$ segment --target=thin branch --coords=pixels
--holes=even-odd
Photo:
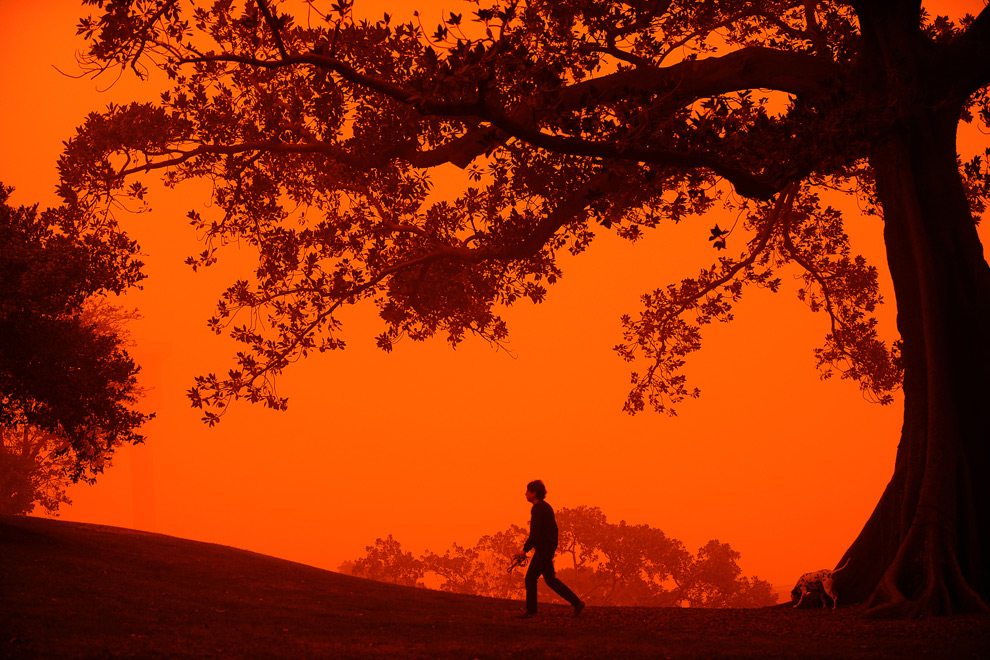
[[[704,34],[712,34],[718,29],[731,24],[743,17],[749,15],[749,11],[744,11],[728,16],[713,26],[709,28],[700,29],[687,34],[680,39],[670,44],[660,56],[657,64],[664,61],[667,57],[698,37]]]
[[[755,240],[756,244],[747,257],[735,264],[720,277],[714,279],[675,308],[667,312],[658,325],[662,324],[681,315],[690,307],[709,294],[730,281],[743,269],[753,264],[757,258],[767,247],[775,229],[790,211],[796,198],[798,186],[795,182],[787,186],[781,193],[775,204],[770,217],[760,233]],[[660,351],[648,372],[650,379],[662,363],[663,355]]]
[[[178,4],[178,0],[168,0],[162,3],[158,10],[142,25],[138,29],[135,33],[140,34],[145,32],[168,11],[172,7]],[[139,42],[137,50],[130,59],[132,70],[141,78],[145,78],[137,68],[137,62],[144,50],[146,43],[150,40],[143,36]],[[118,50],[114,54],[118,54],[122,51]]]
[[[208,54],[180,60],[179,64],[217,62],[226,62],[254,66],[262,68],[275,69],[307,64],[330,70],[340,75],[343,79],[360,87],[374,90],[403,103],[414,105],[421,97],[413,91],[378,78],[361,73],[349,65],[329,56],[317,53],[291,54],[278,60],[264,60],[254,57],[231,54]]]
[[[840,330],[846,326],[837,313],[831,296],[829,284],[826,277],[809,261],[803,256],[794,244],[790,235],[790,224],[788,220],[783,233],[784,241],[789,256],[817,282],[825,302],[825,308],[830,320],[831,336],[843,355],[854,365],[858,362],[855,356],[850,350],[843,338]]]
[[[581,53],[586,54],[607,54],[611,55],[617,59],[638,66],[654,66],[653,62],[629,52],[623,51],[616,46],[614,39],[610,38],[608,45],[604,46],[597,44],[584,44],[579,46],[576,50]]]
[[[268,7],[267,0],[257,0],[257,4],[259,8],[270,28],[278,50],[283,58],[288,58],[289,55],[281,36],[278,23]]]
[[[495,251],[490,248],[477,248],[483,258],[492,258],[503,260],[527,258],[536,254],[560,228],[576,219],[585,209],[595,194],[616,183],[616,174],[608,169],[603,169],[592,176],[583,184],[577,188],[540,221],[531,233],[522,242]]]
[[[805,34],[801,31],[786,23],[777,16],[771,13],[758,8],[755,13],[758,16],[766,20],[786,35],[797,40],[804,40]]]
[[[509,134],[530,144],[556,153],[646,163],[679,168],[706,168],[729,181],[741,196],[759,199],[768,199],[779,191],[784,182],[759,178],[751,173],[728,165],[712,152],[680,152],[663,149],[619,145],[614,143],[548,134],[528,127],[508,117],[489,113],[488,117],[494,125]]]
[[[376,228],[371,231],[378,234],[383,233],[382,229],[392,232],[413,233],[426,237],[430,234],[420,227],[410,223],[399,222],[395,219],[395,215],[388,212],[376,195],[367,187],[362,187],[359,191],[367,198],[378,213],[382,220],[382,224],[381,228]]]
[[[273,141],[256,141],[229,145],[215,144],[203,144],[187,151],[181,151],[179,156],[122,170],[118,173],[117,177],[125,177],[132,174],[179,165],[195,157],[205,155],[231,155],[248,152],[257,151],[276,153],[313,153],[327,155],[344,164],[356,167],[367,166],[368,160],[364,158],[357,158],[337,146],[321,142],[296,144]]]
[[[790,224],[789,220],[785,222],[783,234],[784,243],[790,257],[810,275],[818,283],[824,298],[827,312],[830,318],[830,323],[833,337],[841,344],[837,337],[837,324],[841,323],[837,318],[829,290],[828,282],[818,269],[805,259],[794,244],[790,234]],[[847,353],[843,344],[843,352]]]

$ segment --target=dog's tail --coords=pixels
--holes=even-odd
[[[833,575],[838,572],[844,569],[848,564],[851,558],[847,558],[845,562],[840,567],[835,569],[832,571]]]

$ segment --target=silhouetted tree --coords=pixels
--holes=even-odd
[[[472,548],[466,548],[455,543],[441,556],[429,551],[420,558],[426,572],[435,574],[440,581],[439,589],[455,593],[470,594],[480,594],[484,591],[479,576],[480,564],[478,551]]]
[[[925,14],[921,1],[691,0],[472,1],[469,13],[451,13],[434,31],[420,24],[357,21],[350,0],[307,5],[299,21],[265,1],[180,3],[176,0],[86,0],[104,11],[80,24],[92,68],[160,66],[176,84],[158,103],[115,107],[91,116],[67,148],[62,164],[63,194],[89,212],[103,213],[114,198],[145,193],[131,175],[162,169],[167,183],[206,176],[214,182],[216,210],[210,218],[191,212],[192,223],[206,236],[206,249],[192,265],[208,265],[228,241],[260,248],[255,282],[239,281],[226,292],[213,323],[219,332],[244,308],[253,321],[230,329],[246,346],[229,375],[201,377],[190,395],[209,421],[239,395],[283,409],[271,380],[296,357],[343,347],[336,313],[342,305],[368,299],[378,305],[385,326],[378,343],[388,351],[400,335],[420,339],[440,333],[456,344],[469,332],[497,342],[507,336],[497,308],[526,298],[538,303],[559,276],[558,254],[582,252],[601,230],[636,241],[657,225],[720,209],[739,222],[710,232],[720,258],[696,276],[644,295],[641,314],[624,318],[623,358],[640,361],[625,408],[665,410],[697,392],[681,373],[685,355],[699,348],[704,325],[729,318],[746,285],[778,289],[777,269],[790,264],[803,272],[802,300],[828,316],[829,331],[816,356],[821,369],[859,380],[864,391],[884,402],[903,381],[905,420],[892,480],[852,548],[838,586],[845,602],[865,602],[879,614],[988,610],[990,578],[990,417],[983,412],[990,395],[990,276],[974,223],[989,193],[986,161],[976,157],[960,165],[955,137],[959,121],[990,120],[990,9],[957,25]],[[876,269],[851,253],[840,213],[823,202],[815,189],[856,191],[866,212],[882,215],[901,340],[889,347],[878,338],[872,313],[879,302]],[[466,168],[471,184],[458,196],[431,200],[429,170],[447,164]]]
[[[423,586],[421,581],[424,572],[421,560],[415,558],[411,553],[403,551],[400,543],[389,534],[386,539],[376,539],[375,544],[366,548],[366,555],[354,561],[351,567],[351,574],[357,576],[388,583],[409,586]]]
[[[71,504],[65,492],[76,469],[76,456],[65,437],[32,426],[16,424],[12,426],[0,426],[0,513],[11,515],[30,514],[38,504],[48,515],[56,515],[61,504]],[[101,335],[117,337],[121,346],[132,345],[124,323],[139,317],[136,310],[130,311],[110,304],[103,297],[88,298],[83,304],[79,316],[82,325]],[[134,388],[135,396],[141,394]]]
[[[17,481],[18,502],[25,500],[36,478],[51,486],[55,469],[67,479],[93,481],[119,445],[144,441],[137,429],[150,417],[131,408],[139,394],[135,375],[140,371],[126,351],[119,310],[102,300],[108,293],[120,293],[140,281],[140,263],[132,259],[137,246],[116,230],[92,223],[69,206],[38,213],[36,207],[11,207],[7,202],[11,189],[0,186],[0,326],[0,427],[3,431],[4,463],[9,467],[28,471],[7,477]],[[56,507],[62,497],[51,491],[41,499]]]
[[[678,581],[686,604],[691,607],[759,607],[775,603],[776,599],[770,584],[757,578],[749,578],[741,576],[741,571],[736,562],[742,556],[727,544],[711,539],[706,545],[700,548],[692,563],[686,569]]]

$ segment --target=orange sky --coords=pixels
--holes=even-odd
[[[345,312],[346,351],[311,358],[292,367],[280,381],[281,393],[290,397],[289,413],[276,413],[246,404],[235,406],[216,429],[208,429],[184,396],[195,375],[231,367],[232,342],[212,334],[205,325],[224,286],[252,263],[248,254],[228,253],[218,269],[195,274],[181,262],[200,249],[184,213],[208,205],[208,190],[198,184],[172,191],[156,190],[152,212],[123,221],[146,253],[146,286],[120,302],[144,314],[131,328],[148,395],[142,405],[158,415],[145,429],[148,444],[122,450],[96,486],[72,487],[62,519],[123,526],[231,545],[331,569],[357,556],[378,537],[391,533],[414,553],[476,542],[479,536],[528,521],[525,482],[542,477],[555,508],[597,504],[613,522],[647,523],[684,542],[692,552],[714,537],[741,551],[743,572],[788,588],[802,572],[834,565],[862,527],[891,475],[901,417],[900,401],[885,408],[866,402],[851,381],[819,380],[812,353],[826,332],[826,318],[809,313],[788,288],[778,295],[750,290],[737,308],[735,322],[706,329],[704,349],[689,361],[688,376],[703,390],[702,399],[683,403],[676,419],[647,412],[631,418],[621,411],[630,369],[610,349],[620,338],[619,315],[637,312],[639,294],[697,272],[715,258],[706,235],[719,216],[662,230],[634,247],[610,236],[601,237],[584,256],[564,262],[565,274],[544,305],[509,309],[512,356],[470,339],[453,351],[442,341],[401,343],[390,356],[375,349],[375,309],[359,308]],[[14,203],[54,204],[56,157],[86,113],[114,102],[155,98],[157,88],[125,79],[105,93],[106,82],[66,78],[52,67],[74,71],[75,24],[83,12],[77,0],[0,0],[0,181],[15,186]],[[885,271],[878,219],[852,217],[849,224],[855,247]],[[977,12],[985,1],[969,0],[925,5]],[[425,15],[457,7],[454,1],[417,3]],[[893,332],[893,304],[881,313],[887,337]],[[387,3],[371,2],[374,15]]]

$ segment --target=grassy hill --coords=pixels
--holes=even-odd
[[[990,645],[990,617],[955,617],[916,621],[867,621],[850,611],[794,610],[787,605],[757,610],[703,610],[631,608],[590,608],[577,620],[566,605],[544,606],[538,619],[520,620],[521,602],[459,596],[421,589],[394,587],[236,549],[131,530],[26,517],[0,517],[0,658],[115,657],[284,658],[877,658],[983,658]]]

